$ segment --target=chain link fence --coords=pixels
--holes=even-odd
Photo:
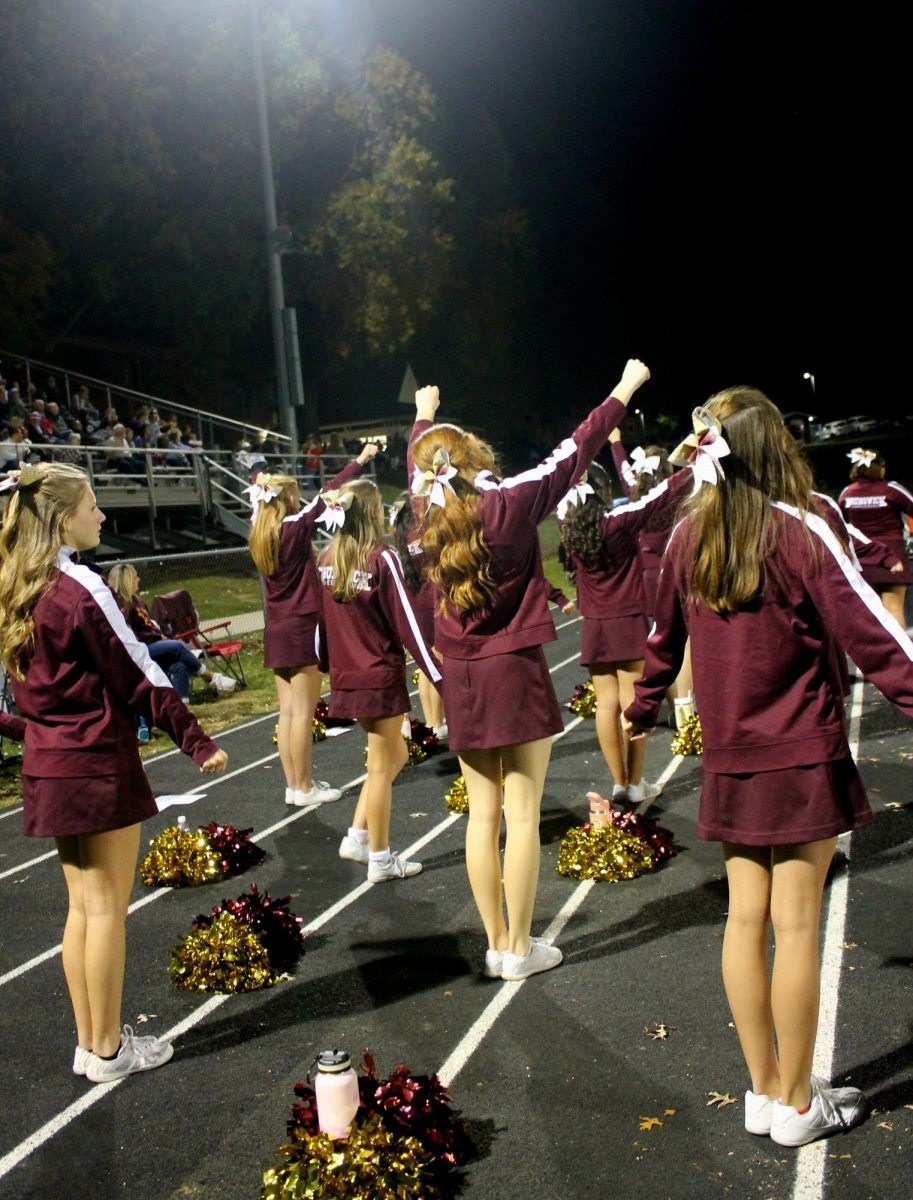
[[[203,623],[230,618],[233,634],[240,636],[262,630],[264,626],[262,584],[246,546],[228,549],[115,560],[133,565],[140,578],[140,592],[149,608],[156,596],[179,589],[188,590]],[[115,562],[105,562],[103,570],[108,571]]]

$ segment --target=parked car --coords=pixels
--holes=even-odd
[[[825,423],[822,427],[821,432],[821,439],[824,440],[846,436],[855,431],[854,428],[846,418]]]
[[[857,433],[868,432],[872,431],[878,428],[879,423],[877,419],[871,416],[859,415],[848,418],[847,421],[850,426],[849,432]]]

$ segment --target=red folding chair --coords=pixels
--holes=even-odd
[[[224,636],[218,641],[211,636],[221,630],[230,631],[230,619],[202,628],[199,623],[199,615],[187,590],[179,589],[156,597],[151,604],[151,615],[161,628],[165,636],[185,642],[193,648],[202,651],[205,657],[218,660],[225,672],[237,681],[241,686],[246,687],[246,679],[240,654],[243,644],[241,640]]]

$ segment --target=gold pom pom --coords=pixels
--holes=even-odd
[[[404,739],[408,750],[408,765],[417,765],[427,759],[427,753],[419,743],[410,737]]]
[[[702,755],[702,731],[699,715],[696,714],[683,722],[679,732],[672,738],[671,749],[674,754],[685,756],[694,755]]]
[[[327,736],[327,729],[325,723],[317,718],[314,718],[312,724],[313,742],[319,742],[325,740]]]
[[[175,985],[193,992],[235,993],[252,991],[271,986],[276,982],[265,946],[249,926],[238,921],[229,912],[221,912],[204,929],[194,929],[173,947],[169,955],[168,973]]]
[[[150,848],[141,865],[140,872],[144,884],[151,886],[163,885],[172,887],[195,886],[211,882],[222,877],[220,856],[212,850],[207,832],[203,829],[187,830],[170,825],[150,843]]]
[[[469,806],[468,793],[464,776],[460,774],[451,786],[445,797],[445,805],[450,812],[462,814],[468,812]]]
[[[641,838],[623,831],[612,825],[583,825],[569,830],[562,839],[559,848],[557,867],[558,873],[580,880],[591,879],[613,882],[632,879],[652,869],[655,855],[649,845]]]
[[[274,727],[274,732],[272,738],[273,744],[278,744],[278,721]]]
[[[571,700],[568,704],[568,708],[577,715],[586,718],[595,718],[597,703],[595,689],[593,682],[590,678],[586,683],[577,687]]]
[[[417,667],[412,673],[411,678],[412,685],[417,687],[419,683],[420,672]]]
[[[324,1134],[309,1136],[300,1128],[295,1130],[295,1141],[278,1149],[289,1160],[264,1172],[261,1200],[293,1200],[300,1197],[309,1200],[350,1200],[354,1197],[369,1197],[373,1200],[438,1200],[441,1194],[432,1173],[433,1157],[414,1136],[391,1133],[375,1112],[362,1123],[354,1123],[346,1140],[335,1140]]]

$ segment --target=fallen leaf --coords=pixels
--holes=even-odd
[[[419,811],[410,813],[411,818],[420,818],[428,816],[427,812]]]
[[[903,1106],[903,1107],[910,1110],[913,1110],[913,1104],[907,1104]]]
[[[893,1124],[889,1122],[885,1121],[878,1123],[877,1127],[883,1129],[887,1131],[893,1131]]]
[[[846,1153],[840,1154],[832,1153],[828,1155],[832,1159],[852,1159],[852,1155],[850,1153]]]
[[[664,1116],[671,1116],[676,1115],[677,1110],[673,1108],[668,1108],[664,1110]]]
[[[884,806],[885,809],[900,810],[905,806],[898,802],[886,802]]]
[[[737,1098],[728,1094],[723,1094],[715,1091],[706,1094],[711,1097],[708,1101],[706,1106],[716,1106],[721,1109],[729,1105],[737,1103]]]
[[[846,950],[852,950],[858,948],[858,944],[854,942],[844,942],[841,947]]]
[[[151,1019],[157,1018],[157,1014],[151,1013],[153,1014],[140,1013],[137,1018],[137,1024],[147,1023]]]
[[[446,997],[452,997],[454,993],[453,992],[452,990],[447,990],[443,992],[443,996]]]
[[[662,1127],[663,1121],[656,1117],[648,1116],[641,1116],[640,1119],[639,1129],[642,1131],[647,1131],[651,1130],[655,1127]]]
[[[644,1033],[653,1040],[667,1040],[669,1035],[669,1031],[671,1027],[667,1027],[663,1022],[655,1027],[644,1026]]]

